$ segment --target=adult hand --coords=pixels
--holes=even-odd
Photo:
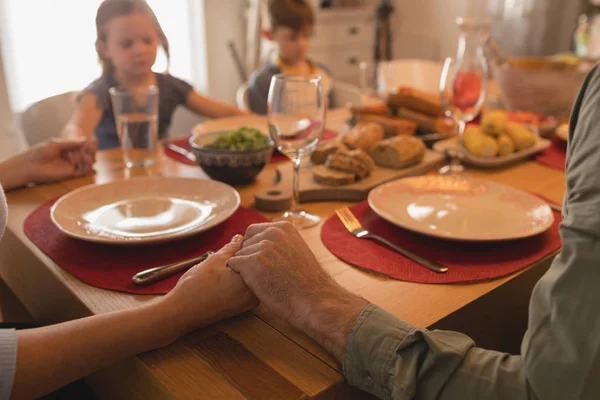
[[[170,310],[175,322],[180,325],[179,334],[180,336],[198,328],[252,309],[258,306],[258,300],[245,284],[239,274],[227,267],[227,262],[242,246],[243,236],[237,235],[223,248],[203,262],[193,267],[182,276],[173,290],[162,299]]]
[[[35,183],[44,183],[57,181],[87,175],[93,171],[93,164],[95,160],[96,146],[96,142],[83,139],[53,139],[31,148],[23,154],[23,158],[27,163],[29,181]]]
[[[91,173],[93,164],[95,160],[96,142],[82,139],[65,140],[61,139],[54,139],[35,146],[0,163],[0,181],[5,189],[12,189],[32,183],[45,183],[82,176]]]
[[[350,293],[336,283],[322,268],[311,251],[298,232],[291,224],[283,222],[253,225],[248,228],[243,246],[228,263],[229,267],[240,273],[244,281],[269,310],[295,327],[304,331],[319,342],[340,360],[343,355],[347,333],[360,313],[368,303],[360,297]]]

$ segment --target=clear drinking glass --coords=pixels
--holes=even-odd
[[[459,147],[448,150],[451,158],[450,164],[440,170],[440,174],[455,174],[463,172],[464,168],[461,163],[461,149],[460,149],[466,124],[478,116],[485,102],[487,86],[488,67],[483,50],[483,43],[489,34],[489,20],[467,19],[460,17],[456,20],[460,30],[457,55],[456,60],[446,58],[440,79],[439,87],[442,105],[444,107],[446,116],[451,117],[459,127]]]
[[[109,90],[111,97],[114,115],[123,153],[124,162],[127,168],[148,167],[154,164],[156,160],[158,147],[158,113],[159,89],[153,85],[145,88],[131,90],[120,87],[114,87]]]
[[[325,99],[323,93],[321,78],[315,75],[297,75],[279,74],[272,77],[268,98],[268,119],[270,136],[274,141],[279,151],[291,159],[294,171],[293,176],[293,197],[292,208],[281,216],[273,219],[277,221],[285,220],[290,222],[300,229],[316,225],[321,218],[303,211],[299,207],[299,172],[302,159],[313,152],[321,139],[325,123]]]

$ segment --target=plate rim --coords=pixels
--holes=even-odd
[[[239,192],[233,187],[222,182],[209,179],[201,179],[189,177],[169,176],[148,176],[146,177],[136,177],[125,179],[120,179],[113,181],[100,184],[91,184],[80,187],[67,193],[62,196],[54,203],[50,209],[50,215],[52,223],[63,233],[70,237],[88,242],[113,245],[126,246],[147,245],[168,242],[186,238],[203,232],[219,225],[227,220],[238,210],[241,205],[241,198]],[[226,186],[234,193],[236,201],[235,206],[226,215],[222,220],[216,223],[203,225],[197,228],[178,233],[167,234],[165,235],[136,240],[117,240],[110,238],[99,236],[88,236],[75,232],[69,230],[64,227],[56,220],[55,215],[57,209],[59,205],[71,196],[90,190],[128,181],[159,180],[165,180],[167,179],[191,180],[196,181],[209,181],[215,184]]]
[[[547,227],[538,229],[532,233],[512,237],[484,238],[459,238],[450,236],[446,234],[442,234],[431,231],[427,231],[419,230],[398,224],[386,213],[379,210],[374,206],[372,198],[380,188],[396,184],[401,181],[408,179],[421,179],[431,177],[433,175],[423,175],[419,176],[402,178],[382,184],[370,191],[367,199],[370,209],[383,219],[392,224],[405,230],[426,236],[444,240],[448,240],[456,242],[472,242],[476,243],[509,241],[530,238],[542,234],[552,227],[555,221],[554,213],[546,201],[542,198],[531,193],[500,183],[488,180],[473,178],[465,178],[471,181],[485,184],[489,183],[516,191],[535,198],[544,203],[550,212],[551,220]]]

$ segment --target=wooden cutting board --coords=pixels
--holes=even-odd
[[[302,163],[300,173],[300,202],[334,201],[361,201],[366,200],[370,190],[386,182],[400,178],[422,174],[442,164],[444,160],[444,155],[427,149],[424,159],[419,164],[403,169],[391,169],[376,167],[370,176],[352,184],[338,187],[322,185],[314,182],[312,175],[312,163],[308,160]],[[276,183],[272,188],[255,192],[255,204],[257,209],[268,212],[282,211],[290,209],[292,196],[292,163],[284,163],[278,169]]]

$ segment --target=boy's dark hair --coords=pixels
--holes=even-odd
[[[273,30],[279,27],[288,27],[295,31],[299,31],[305,26],[314,24],[314,14],[311,6],[304,0],[269,0],[268,7],[271,29]]]

